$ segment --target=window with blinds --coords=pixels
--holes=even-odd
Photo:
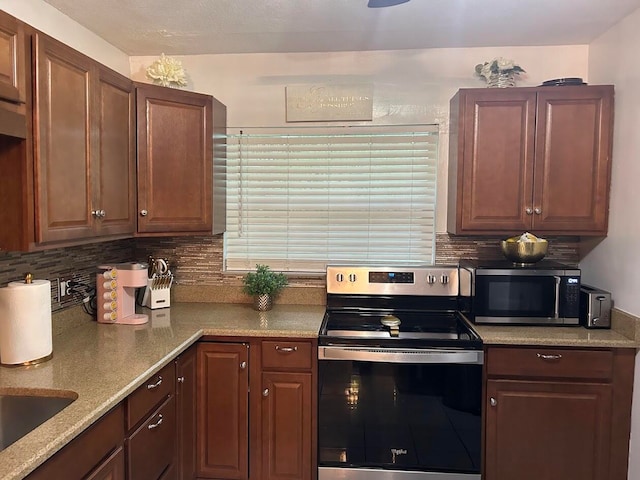
[[[289,129],[275,133],[243,132],[227,136],[227,230],[225,234],[225,264],[227,270],[253,270],[257,264],[267,264],[277,271],[322,272],[328,263],[344,262],[406,265],[432,262],[434,254],[437,147],[438,130],[436,125],[414,125],[409,127],[345,127],[341,129],[313,128]]]

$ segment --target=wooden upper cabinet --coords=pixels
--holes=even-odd
[[[213,100],[211,96],[145,84],[136,84],[138,144],[138,234],[210,234],[213,230],[212,205],[213,191]]]
[[[550,88],[539,91],[537,106],[536,167],[534,182],[533,229],[540,231],[552,231],[575,232],[579,234],[606,234],[608,222],[613,110],[613,100],[614,94],[612,86],[592,86],[590,87]]]
[[[26,48],[24,26],[20,21],[4,12],[0,11],[0,100],[23,104],[26,102],[26,68],[28,68],[26,60]]]
[[[36,199],[36,242],[42,244],[92,240],[99,236],[131,236],[135,230],[135,189],[134,97],[132,82],[65,45],[38,32],[35,39],[36,90],[35,111],[36,139],[35,143]]]
[[[38,33],[35,40],[36,82],[35,118],[37,140],[35,146],[36,182],[37,242],[42,243],[87,238],[94,235],[94,220],[91,214],[92,199],[91,138],[90,86],[93,61],[76,51],[57,41]]]
[[[457,234],[512,234],[528,230],[545,234],[606,235],[609,195],[613,110],[613,86],[568,86],[556,87],[494,89],[462,89],[451,100],[448,219],[448,231]]]
[[[98,127],[98,156],[99,166],[92,171],[96,177],[92,183],[96,185],[93,210],[100,210],[100,218],[96,224],[99,235],[132,234],[136,229],[136,205],[135,136],[136,132],[135,121],[135,95],[132,81],[108,69],[102,67],[98,69],[97,84],[96,120]]]

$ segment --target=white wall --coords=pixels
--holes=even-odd
[[[103,64],[124,75],[129,77],[129,59],[127,55],[95,34],[71,19],[50,5],[41,0],[0,0],[0,9],[81,52]]]
[[[640,226],[640,199],[638,192],[640,185],[640,94],[640,63],[638,59],[638,47],[640,43],[640,10],[637,10],[592,43],[589,49],[589,79],[595,83],[611,83],[615,85],[616,92],[610,216],[608,237],[586,256],[580,264],[586,282],[595,284],[613,292],[615,307],[640,317]],[[640,355],[636,359],[630,452],[629,479],[640,479],[640,387]]]
[[[179,57],[187,73],[189,82],[188,89],[211,94],[228,106],[228,123],[230,133],[236,133],[233,127],[285,126],[285,85],[355,84],[366,83],[374,85],[374,121],[369,123],[382,125],[437,122],[441,124],[440,159],[438,185],[437,231],[446,231],[446,161],[448,154],[448,130],[449,100],[460,87],[484,87],[484,82],[473,74],[475,65],[499,56],[513,59],[528,72],[518,82],[519,86],[538,85],[544,80],[566,77],[587,77],[588,50],[586,46],[526,47],[357,52],[277,54],[200,55]],[[158,57],[131,57],[131,78],[146,82],[145,69]]]

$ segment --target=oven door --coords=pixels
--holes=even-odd
[[[435,478],[445,480],[480,479],[482,374],[483,352],[470,350],[437,350],[320,346],[319,351],[318,454],[319,480],[373,480],[414,480]]]

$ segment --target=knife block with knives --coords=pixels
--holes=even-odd
[[[142,301],[142,305],[151,309],[165,308],[170,306],[170,290],[174,277],[169,267],[168,260],[157,258],[149,257],[148,268],[148,275],[147,284]]]

